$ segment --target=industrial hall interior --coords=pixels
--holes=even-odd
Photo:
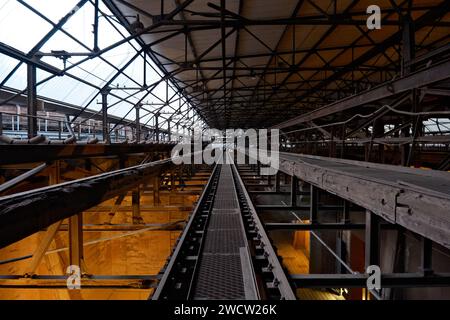
[[[450,300],[450,0],[1,0],[0,5],[0,300],[342,300],[415,300]]]

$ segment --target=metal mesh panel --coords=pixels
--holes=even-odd
[[[210,216],[203,245],[203,249],[198,270],[198,275],[194,295],[194,299],[245,299],[245,289],[242,265],[242,260],[241,249],[247,246],[237,194],[234,185],[233,175],[229,165],[223,165],[221,169],[219,181],[215,195],[212,213]]]
[[[197,281],[196,291],[195,289],[194,299],[224,299],[228,300],[239,299],[245,299],[245,294],[240,257],[237,255],[203,255],[200,265],[200,270]]]
[[[237,214],[215,214],[211,216],[209,224],[209,229],[237,229],[241,227],[240,219],[241,219],[239,215]]]
[[[205,243],[203,251],[205,253],[230,254],[239,254],[239,248],[245,246],[242,233],[239,229],[224,230],[220,229],[218,230],[208,230],[206,236]]]
[[[236,199],[231,199],[233,198],[226,199],[215,199],[214,202],[214,208],[223,209],[235,209],[238,205],[238,203]]]

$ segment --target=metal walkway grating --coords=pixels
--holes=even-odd
[[[215,168],[170,258],[164,267],[160,281],[152,299],[179,300],[189,299],[206,300],[255,300],[264,298],[271,299],[295,299],[295,295],[288,281],[275,252],[254,207],[236,168],[232,165],[224,165],[218,164]]]
[[[207,254],[202,257],[200,265],[194,298],[194,299],[223,300],[237,300],[246,298],[242,273],[241,261],[239,255],[215,255]]]
[[[203,249],[200,259],[198,270],[198,276],[194,293],[194,299],[223,299],[227,300],[240,299],[245,299],[249,297],[248,289],[244,284],[244,274],[249,271],[242,267],[247,265],[249,261],[242,261],[249,259],[247,245],[246,238],[232,172],[230,165],[222,165],[218,184],[212,211],[206,232]]]

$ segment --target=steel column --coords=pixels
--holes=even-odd
[[[291,176],[291,185],[290,202],[292,207],[295,207],[297,204],[297,200],[298,182],[298,178],[295,176]]]
[[[135,128],[136,126],[136,143],[139,143],[140,141],[141,132],[140,131],[140,106],[138,103],[135,107],[136,113]]]
[[[30,139],[37,136],[37,104],[36,81],[36,67],[31,64],[27,64],[27,102],[28,138]]]
[[[153,177],[153,202],[154,206],[157,206],[160,202],[160,195],[159,191],[160,183],[160,179],[159,175]]]
[[[108,122],[108,104],[107,97],[109,93],[110,90],[106,89],[101,91],[102,101],[102,128],[103,138],[104,142],[109,144],[110,142]]]
[[[139,186],[134,190],[132,192],[132,220],[133,224],[142,223],[143,221],[140,211],[140,188]]]
[[[318,220],[318,204],[319,192],[318,188],[311,184],[310,187],[310,223],[316,223]]]
[[[277,173],[275,175],[275,192],[280,192],[280,173],[278,170]]]
[[[429,275],[433,273],[432,264],[432,249],[433,245],[431,240],[426,238],[422,237],[422,250],[421,255],[422,271],[425,275]]]
[[[156,139],[157,143],[158,142],[160,141],[159,124],[159,115],[160,115],[158,111],[154,116],[155,118],[155,125],[154,132]]]
[[[81,269],[83,257],[83,242],[82,219],[82,213],[69,217],[69,264],[79,266]]]
[[[366,268],[371,265],[375,265],[379,266],[380,260],[380,224],[381,218],[375,214],[368,210],[366,212],[366,218],[365,241],[365,264]]]

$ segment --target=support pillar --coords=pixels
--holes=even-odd
[[[159,175],[157,175],[153,177],[153,202],[154,206],[156,206],[160,204],[160,192],[159,194],[160,179]]]
[[[280,174],[278,170],[277,173],[275,175],[275,192],[280,192]]]
[[[168,119],[168,141],[170,142],[172,139],[171,130],[171,126],[170,119]]]
[[[380,259],[380,217],[368,210],[366,212],[366,218],[365,241],[365,266],[366,268],[371,265],[379,265]]]
[[[161,114],[157,113],[155,115],[155,129],[154,127],[155,132],[156,142],[159,142],[160,141],[159,126],[159,115]]]
[[[402,75],[404,76],[414,71],[414,70],[410,63],[415,57],[415,34],[414,25],[411,17],[409,16],[402,17],[403,21],[403,32],[402,36],[403,40],[402,53]]]
[[[290,196],[291,200],[291,206],[294,207],[297,205],[298,181],[298,179],[295,175],[291,177],[291,192]]]
[[[341,260],[346,261],[347,255],[347,249],[346,244],[344,241],[344,230],[339,230],[337,233],[336,249],[336,253]],[[341,220],[340,218],[342,224],[350,223],[349,211],[350,207],[350,202],[344,199],[343,202],[343,209],[341,215]],[[346,273],[346,269],[340,262],[336,261],[336,271],[339,275],[340,274]]]
[[[433,273],[432,264],[432,241],[429,239],[422,237],[422,251],[421,258],[422,270],[421,270],[424,275],[429,275]]]
[[[69,257],[70,265],[74,265],[82,267],[83,253],[83,243],[82,220],[82,213],[69,217]]]
[[[313,185],[310,185],[310,223],[316,223],[318,219],[318,198],[319,194],[318,192],[318,188]]]
[[[101,91],[102,99],[102,126],[103,140],[107,143],[109,144],[110,142],[108,120],[108,106],[107,97],[109,93],[109,89],[105,89]]]
[[[36,67],[28,63],[27,68],[27,110],[28,118],[27,116],[28,122],[28,138],[30,139],[37,136],[37,104],[36,81]]]
[[[136,143],[140,143],[140,138],[141,134],[140,129],[140,106],[139,104],[135,106],[136,114],[135,126],[136,128]]]
[[[409,64],[415,57],[415,34],[414,27],[412,19],[408,16],[402,17],[403,21],[402,48],[402,68],[401,72],[403,77],[414,71],[414,67]],[[401,149],[401,164],[404,166],[409,166],[410,159],[411,153],[411,148],[409,144],[405,144],[400,147]],[[410,127],[402,129],[402,136],[406,137],[410,137]],[[415,98],[413,92],[413,102],[412,111],[415,112]],[[414,124],[414,118],[411,118],[413,122]],[[414,126],[412,131],[414,135]]]
[[[140,210],[140,187],[137,187],[136,189],[132,191],[132,220],[133,224],[136,224],[144,222],[143,221]]]
[[[61,220],[53,224],[48,227],[43,237],[38,246],[34,252],[30,263],[25,270],[24,274],[28,275],[32,275],[36,273],[36,271],[55,236],[61,225],[63,220]],[[55,164],[50,168],[49,179],[49,185],[52,185],[60,183],[60,162],[55,160]]]

